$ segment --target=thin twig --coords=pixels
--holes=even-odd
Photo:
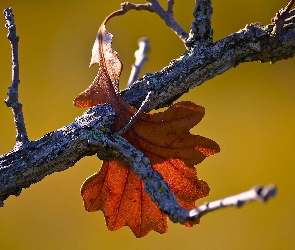
[[[173,16],[173,12],[172,9],[174,2],[175,1],[168,1],[168,9],[166,12],[160,5],[157,0],[148,0],[149,4],[134,4],[129,2],[125,2],[121,4],[121,9],[114,12],[109,15],[104,21],[105,24],[111,18],[115,16],[125,15],[124,14],[131,10],[139,10],[137,11],[145,10],[156,13],[159,17],[165,21],[166,25],[174,31],[181,40],[185,43],[186,39],[188,38],[188,34],[176,21]]]
[[[131,73],[128,81],[127,86],[128,87],[139,78],[139,74],[145,62],[148,58],[147,59],[147,54],[150,50],[149,42],[148,38],[140,38],[138,41],[138,43],[139,49],[135,51],[135,53],[134,55],[136,60],[132,67]]]
[[[153,12],[150,8],[150,4],[135,4],[128,2],[123,2],[125,3],[121,3],[121,9],[113,12],[108,16],[105,19],[103,23],[105,23],[106,24],[108,20],[112,18],[112,17],[124,15],[126,13],[131,10],[135,10],[139,11],[146,10],[152,12]]]
[[[149,91],[145,99],[142,103],[140,107],[134,116],[133,116],[125,127],[116,133],[114,134],[119,135],[121,135],[125,133],[132,125],[137,118],[139,117],[142,112],[144,112],[145,108],[149,101],[149,99],[152,93],[152,91]]]
[[[290,0],[286,6],[286,7],[280,10],[275,16],[272,20],[274,22],[275,26],[273,27],[272,34],[276,38],[278,38],[280,36],[284,23],[285,19],[287,18],[291,8],[295,1],[295,0]]]
[[[174,1],[168,1],[168,11],[165,11],[161,6],[157,0],[148,0],[148,2],[150,2],[152,11],[159,15],[159,17],[163,19],[168,27],[170,27],[178,36],[184,43],[188,37],[188,33],[180,26],[174,18],[172,8]]]
[[[18,47],[19,38],[16,34],[16,26],[14,22],[14,16],[12,12],[12,8],[6,8],[4,11],[6,22],[5,26],[8,30],[8,34],[7,36],[10,41],[12,53],[12,83],[8,90],[8,97],[3,101],[6,103],[7,107],[11,107],[13,111],[14,118],[14,122],[16,127],[17,132],[16,141],[16,146],[20,146],[27,142],[28,142],[28,138],[25,125],[24,118],[22,110],[22,104],[18,100],[18,86],[20,82],[19,75]]]
[[[195,18],[191,25],[191,29],[189,34],[189,38],[187,39],[186,44],[189,47],[193,46],[196,42],[198,42],[202,45],[206,46],[212,44],[213,40],[213,30],[211,26],[211,18],[213,11],[211,0],[196,0],[196,5],[194,11],[194,16]]]
[[[255,187],[245,192],[239,194],[215,201],[211,202],[209,202],[203,205],[190,210],[189,215],[190,219],[195,220],[199,219],[201,217],[209,212],[211,212],[221,208],[223,208],[231,206],[235,206],[240,207],[244,204],[253,201],[260,201],[265,202],[271,197],[275,196],[276,194],[276,187],[271,184],[264,187],[260,186],[259,187]]]
[[[174,2],[176,1],[172,0],[168,0],[167,3],[168,3],[167,12],[168,13],[172,14],[173,16],[173,10]]]

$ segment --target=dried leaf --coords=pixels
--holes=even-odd
[[[154,114],[142,114],[129,130],[123,135],[131,144],[141,151],[150,159],[153,169],[159,172],[167,183],[182,207],[188,209],[195,207],[195,200],[209,195],[209,187],[207,183],[197,178],[197,172],[194,166],[202,161],[208,156],[219,152],[219,146],[213,141],[207,138],[190,134],[189,130],[201,120],[204,114],[204,109],[191,102],[181,102],[174,105],[163,112]],[[117,159],[116,161],[104,161],[102,169],[84,182],[81,191],[84,202],[85,210],[90,211],[102,210],[105,216],[107,225],[110,230],[116,230],[123,226],[129,226],[133,232],[137,237],[144,237],[151,229],[160,233],[164,233],[168,230],[167,217],[152,201],[148,195],[144,190],[144,183],[130,168]],[[186,222],[186,226],[193,226],[194,222]]]
[[[172,106],[163,112],[154,114],[142,113],[123,136],[135,147],[146,155],[152,164],[152,168],[161,174],[182,207],[188,209],[194,208],[196,200],[209,195],[209,187],[207,183],[197,178],[197,172],[194,166],[213,154],[219,152],[219,146],[213,141],[204,137],[190,134],[189,130],[201,121],[205,109],[191,102],[180,102]],[[101,169],[84,182],[81,189],[81,194],[83,198],[85,209],[90,212],[102,210],[105,216],[107,227],[111,230],[116,230],[124,226],[130,227],[136,237],[143,237],[152,230],[163,233],[168,230],[167,215],[161,212],[144,190],[144,183],[129,167],[119,160],[104,161]],[[102,103],[110,103],[115,109],[117,114],[112,131],[117,132],[126,125],[137,110],[122,99],[118,92],[118,84],[122,66],[117,53],[111,48],[112,34],[105,29],[105,23],[111,16],[111,14],[101,26],[93,47],[90,67],[97,62],[100,67],[97,75],[89,87],[75,98],[74,103],[77,107],[90,107]],[[189,227],[198,222],[186,222],[185,225]]]
[[[99,172],[88,178],[83,184],[81,191],[83,197],[85,209],[90,212],[101,210],[103,211],[106,220],[106,224],[109,230],[116,230],[126,225],[131,228],[136,237],[142,237],[152,230],[154,230],[160,233],[165,233],[167,229],[167,215],[162,214],[157,206],[152,201],[150,197],[143,189],[143,183],[133,171],[128,166],[117,160],[118,161],[104,161],[102,167]]]
[[[106,30],[104,24],[102,24],[98,31],[98,32],[92,51],[92,56],[90,66],[95,65],[93,64],[98,63],[100,67],[97,75],[91,84],[88,89],[78,95],[74,100],[74,105],[81,108],[85,108],[94,106],[98,104],[104,103],[108,103],[116,105],[118,101],[117,98],[119,79],[122,69],[122,64],[120,60],[117,52],[113,50],[111,46],[112,40],[113,35]]]
[[[199,163],[207,157],[220,150],[219,149],[218,145],[212,140],[196,135],[190,135],[189,130],[200,122],[204,115],[204,108],[188,101],[184,101],[175,104],[163,112],[152,114],[143,114],[134,124],[130,130],[126,132],[125,138],[134,146],[140,150],[148,149],[146,154],[152,163],[157,163],[161,162],[161,159],[168,159],[172,158],[177,159],[182,159],[186,164],[195,165]]]

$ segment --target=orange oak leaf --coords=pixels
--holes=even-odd
[[[206,182],[197,178],[197,171],[194,166],[209,156],[220,151],[217,143],[202,136],[190,134],[189,130],[201,121],[204,115],[204,108],[188,101],[184,101],[175,104],[163,112],[152,114],[142,113],[134,122],[128,131],[122,135],[129,143],[142,152],[149,158],[153,169],[161,174],[181,206],[186,209],[191,209],[195,207],[195,200],[209,195],[209,187]],[[81,188],[81,194],[83,198],[85,209],[90,212],[102,210],[104,214],[107,226],[111,230],[116,230],[124,226],[130,227],[136,237],[143,237],[152,230],[162,234],[168,230],[167,215],[163,213],[144,190],[145,183],[125,164],[119,160],[111,161],[104,161],[100,170],[85,181]],[[111,104],[116,111],[117,115],[112,129],[115,133],[124,127],[137,110],[122,99],[118,92],[118,84],[122,66],[117,53],[111,48],[112,36],[104,27],[108,17],[99,29],[92,53],[91,65],[98,62],[100,67],[97,75],[89,88],[77,96],[74,100],[74,104],[78,107],[89,107],[106,102]],[[190,227],[199,222],[186,221],[185,225]]]
[[[172,106],[164,112],[153,114],[142,114],[134,124],[123,136],[134,146],[141,151],[150,159],[153,169],[159,172],[163,177],[176,197],[181,206],[186,209],[191,209],[195,207],[195,200],[209,195],[209,187],[207,183],[197,178],[197,172],[194,165],[199,163],[207,157],[219,151],[218,145],[212,140],[199,136],[190,134],[189,129],[199,122],[202,118],[204,114],[204,109],[191,102],[181,102]],[[88,178],[83,184],[81,191],[84,201],[85,209],[90,212],[99,210],[103,211],[106,219],[107,227],[111,230],[116,230],[125,225],[130,227],[134,234],[138,237],[144,236],[152,230],[162,233],[167,232],[167,215],[161,212],[144,190],[144,183],[128,166],[118,160],[104,162],[100,171]],[[195,223],[186,221],[185,226],[191,226]]]

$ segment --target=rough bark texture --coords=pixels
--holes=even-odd
[[[295,19],[295,11],[293,11],[293,16],[288,19],[282,30],[281,36],[277,40],[271,33],[274,26],[272,24],[265,26],[259,23],[252,24],[248,25],[243,29],[231,34],[227,37],[218,41],[207,47],[201,47],[195,46],[188,50],[179,58],[171,61],[169,65],[160,71],[153,74],[146,75],[128,89],[122,92],[123,98],[137,108],[144,99],[149,91],[154,91],[154,98],[151,96],[151,101],[147,108],[149,110],[158,108],[168,106],[183,94],[218,75],[223,73],[233,67],[237,66],[241,63],[254,61],[269,62],[273,63],[279,60],[286,59],[294,56],[295,48],[295,29],[294,25]]]
[[[77,161],[83,157],[97,153],[99,158],[115,158],[115,153],[108,149],[104,141],[107,134],[110,133],[110,129],[115,115],[113,108],[107,104],[103,104],[88,110],[81,116],[76,118],[74,122],[55,131],[45,135],[38,140],[29,142],[18,148],[14,148],[11,152],[5,154],[0,157],[0,199],[2,202],[11,195],[18,196],[23,188],[27,188],[32,184],[42,180],[46,176],[55,172],[59,172],[65,170],[74,165]],[[88,142],[96,140],[97,146]]]

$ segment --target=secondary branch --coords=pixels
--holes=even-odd
[[[17,133],[16,138],[16,147],[21,146],[25,143],[28,142],[28,138],[25,125],[23,113],[22,108],[22,104],[18,100],[18,86],[20,82],[19,75],[19,67],[18,50],[18,46],[19,38],[16,34],[16,26],[14,22],[14,17],[11,8],[6,8],[4,12],[6,23],[5,27],[7,28],[8,32],[7,36],[9,40],[11,45],[12,57],[12,83],[8,90],[8,97],[4,100],[7,106],[12,108],[13,113],[14,117],[14,121],[16,128]]]

